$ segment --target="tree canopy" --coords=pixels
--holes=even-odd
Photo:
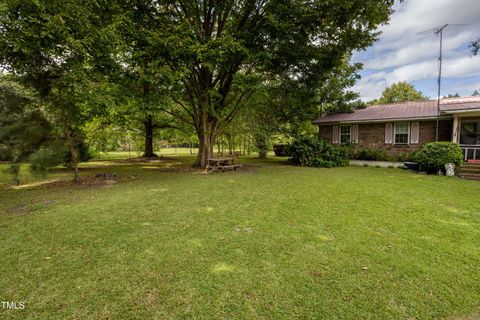
[[[261,0],[241,1],[163,1],[150,15],[160,27],[155,32],[157,51],[161,53],[172,71],[183,73],[182,85],[172,98],[182,107],[185,115],[191,118],[199,139],[200,147],[198,164],[203,167],[212,153],[213,144],[219,132],[233,120],[252,95],[259,83],[272,78],[282,83],[286,82],[300,88],[317,88],[330,71],[342,63],[345,56],[354,50],[366,48],[379,36],[375,28],[388,20],[393,1],[360,1],[310,2],[294,0],[270,1]]]
[[[355,83],[359,66],[346,63],[354,50],[361,50],[372,44],[379,35],[378,26],[387,23],[394,0],[347,0],[325,1],[283,0],[214,0],[210,1],[188,0],[128,0],[112,1],[108,0],[34,1],[12,0],[0,6],[0,64],[26,86],[35,90],[42,105],[50,110],[53,122],[63,128],[63,137],[68,144],[75,169],[78,158],[80,138],[87,122],[103,123],[98,119],[113,119],[120,115],[132,117],[150,127],[161,126],[165,115],[194,127],[199,143],[198,165],[204,167],[212,155],[214,143],[242,112],[249,109],[260,118],[299,124],[320,108],[334,105],[345,106],[359,97],[348,89]],[[274,118],[266,115],[272,110],[277,113]]]
[[[63,127],[64,140],[68,143],[75,172],[75,181],[79,179],[78,170],[80,135],[80,125],[93,114],[93,109],[86,106],[109,103],[104,84],[104,71],[111,68],[108,34],[109,11],[113,4],[106,1],[101,5],[95,1],[64,1],[54,0],[45,2],[35,1],[8,1],[0,16],[0,64],[25,85],[35,89],[43,107],[49,109],[53,121]]]
[[[480,49],[480,37],[478,37],[478,38],[472,41],[469,46],[471,50],[472,54],[473,55],[475,56],[479,53]]]
[[[369,102],[369,104],[384,104],[411,101],[427,100],[429,98],[420,91],[416,90],[414,86],[406,81],[400,81],[402,82],[395,83],[385,89],[382,93],[381,97],[375,100]]]
[[[459,93],[456,93],[454,94],[451,93],[444,96],[446,98],[451,98],[460,97]]]

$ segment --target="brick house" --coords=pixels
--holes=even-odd
[[[393,156],[398,156],[412,153],[426,143],[436,141],[438,134],[438,141],[452,141],[460,144],[464,154],[465,160],[480,159],[480,97],[466,97],[462,98],[450,98],[442,99],[439,108],[436,100],[409,102],[371,106],[364,109],[358,109],[351,113],[330,114],[324,115],[313,122],[319,126],[319,136],[334,144],[351,144],[360,149],[381,149]]]

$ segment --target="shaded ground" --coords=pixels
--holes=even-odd
[[[82,165],[82,175],[91,181],[97,172],[115,172],[117,176],[110,185],[101,179],[98,186],[76,187],[64,182],[47,186],[24,186],[16,189],[4,186],[0,190],[0,292],[2,301],[26,301],[26,310],[0,310],[0,319],[159,319],[178,318],[281,319],[304,318],[331,319],[408,319],[469,318],[478,313],[480,294],[480,183],[452,178],[418,175],[401,170],[357,167],[322,169],[292,167],[282,161],[243,159],[247,174],[240,172],[208,174],[188,168],[194,157],[178,157],[152,162],[127,161],[119,159],[96,161]],[[47,179],[66,179],[70,174],[57,169]],[[25,173],[24,180],[29,183],[41,182],[46,179],[30,177]]]

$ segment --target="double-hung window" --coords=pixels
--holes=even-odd
[[[397,144],[408,144],[409,140],[409,123],[407,122],[399,122],[394,124],[394,143]]]
[[[347,144],[351,142],[351,126],[347,125],[349,126],[340,126],[340,143],[343,144]]]

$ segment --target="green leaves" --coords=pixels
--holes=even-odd
[[[424,96],[422,92],[415,89],[414,86],[406,81],[402,81],[394,84],[384,90],[381,97],[374,101],[370,103],[375,104],[384,104],[401,102],[425,100],[429,97]]]
[[[37,89],[41,97],[55,111],[59,111],[68,118],[68,127],[79,128],[92,115],[109,114],[102,109],[123,108],[114,102],[122,99],[132,116],[167,113],[177,119],[193,125],[200,138],[206,136],[213,143],[218,133],[231,123],[244,107],[258,108],[248,103],[258,89],[262,90],[262,84],[272,81],[281,98],[270,95],[271,102],[283,113],[282,118],[299,123],[318,111],[318,105],[339,105],[355,99],[355,94],[347,90],[355,80],[357,67],[344,63],[353,50],[360,50],[371,44],[377,36],[377,26],[387,22],[394,0],[347,0],[307,1],[301,0],[253,1],[203,1],[193,0],[171,1],[123,0],[119,1],[103,0],[10,1],[3,5],[0,17],[0,64],[17,74],[24,75],[27,83]],[[102,98],[102,94],[116,96],[111,99]]]
[[[471,50],[472,55],[477,55],[480,50],[480,37],[478,37],[478,38],[474,40],[470,43],[469,47]]]
[[[316,135],[314,136],[297,136],[293,142],[287,147],[287,152],[291,157],[289,161],[300,166],[319,167],[331,168],[332,167],[343,167],[349,165],[349,155],[348,148],[344,146],[333,145],[321,139]]]
[[[423,169],[429,172],[435,173],[439,170],[445,170],[445,166],[447,163],[451,163],[455,164],[457,170],[460,167],[463,161],[463,156],[462,151],[459,145],[455,143],[451,142],[434,142],[425,144],[421,149],[414,153],[413,157],[414,161],[418,162]]]

